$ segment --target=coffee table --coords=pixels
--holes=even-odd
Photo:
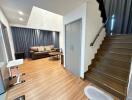
[[[50,52],[49,54],[52,58],[54,60],[59,60],[61,54],[62,56],[62,53],[60,52]]]

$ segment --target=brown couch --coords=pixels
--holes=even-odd
[[[29,53],[30,51],[30,56],[33,60],[47,57],[50,57],[49,53],[52,52],[52,51],[54,47],[53,45],[50,45],[46,46],[37,46],[31,47]]]

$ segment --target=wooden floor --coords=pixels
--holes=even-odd
[[[25,61],[23,65],[21,65],[21,72],[23,72],[27,74],[22,78],[26,80],[26,82],[25,83],[15,86],[8,91],[7,100],[13,100],[17,97],[23,95],[27,96],[26,97],[26,100],[87,100],[86,96],[84,94],[84,87],[88,85],[89,83],[86,81],[84,81],[76,77],[66,70],[63,67],[60,63],[60,61],[52,61],[46,58],[47,59],[43,59],[31,61]]]

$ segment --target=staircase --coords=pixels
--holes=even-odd
[[[100,87],[106,91],[123,100],[125,99],[127,94],[127,90],[129,75],[130,67],[132,52],[132,35],[114,35],[116,36],[105,37],[105,38],[100,48],[95,56],[96,57],[92,60],[92,64],[87,68],[89,69],[85,74],[85,79],[89,80],[90,81],[99,87]]]

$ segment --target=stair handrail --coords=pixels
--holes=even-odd
[[[93,41],[90,45],[90,46],[94,46],[95,43],[98,38],[99,37],[102,30],[106,25],[108,22],[110,18],[109,16],[106,21],[101,27],[98,32],[98,33],[95,37]]]

